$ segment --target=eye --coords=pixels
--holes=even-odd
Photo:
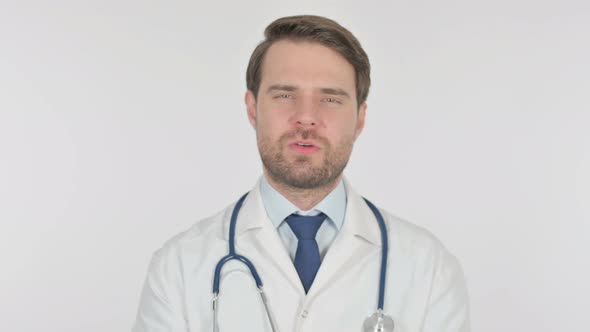
[[[288,94],[281,94],[274,97],[276,99],[288,99],[293,97],[292,95]]]
[[[325,98],[325,102],[326,101],[329,103],[336,103],[340,104],[341,102],[338,100],[334,98]]]

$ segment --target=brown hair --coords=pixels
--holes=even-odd
[[[317,42],[339,53],[354,67],[356,88],[357,107],[367,100],[370,84],[370,65],[368,57],[358,41],[352,33],[334,21],[325,17],[309,15],[301,15],[279,18],[266,27],[264,33],[265,39],[254,49],[248,64],[246,76],[247,89],[253,92],[257,97],[261,79],[263,59],[270,46],[276,41],[285,40]]]

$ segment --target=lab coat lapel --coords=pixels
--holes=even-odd
[[[353,190],[346,179],[344,179],[345,186],[347,191],[347,207],[344,222],[341,230],[331,245],[322,262],[315,279],[308,293],[308,297],[317,295],[327,288],[354,266],[360,262],[368,255],[373,254],[381,248],[380,230],[376,218],[362,197]]]
[[[236,249],[237,253],[254,260],[272,264],[297,291],[303,294],[304,290],[292,261],[275,227],[267,216],[260,193],[260,181],[258,181],[245,200],[238,216],[236,228]],[[228,238],[229,230],[229,221],[224,232],[226,239]],[[261,277],[264,283],[264,274]],[[257,263],[253,264],[258,267]],[[230,220],[229,216],[226,220]]]

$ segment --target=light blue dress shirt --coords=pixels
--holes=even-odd
[[[277,229],[278,233],[286,248],[292,260],[294,260],[298,242],[297,238],[287,223],[284,221],[286,217],[294,213],[301,215],[316,215],[323,213],[327,215],[327,219],[323,222],[316,236],[321,258],[322,260],[331,244],[337,235],[343,224],[345,215],[347,200],[346,191],[342,179],[338,186],[311,210],[302,211],[271,186],[263,174],[260,184],[260,191],[263,203],[268,216],[271,221]]]

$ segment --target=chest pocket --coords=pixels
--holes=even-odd
[[[218,316],[219,332],[234,331],[251,331],[272,332],[265,309],[255,282],[250,272],[245,268],[237,268],[228,266],[226,270],[222,273],[218,306]]]

